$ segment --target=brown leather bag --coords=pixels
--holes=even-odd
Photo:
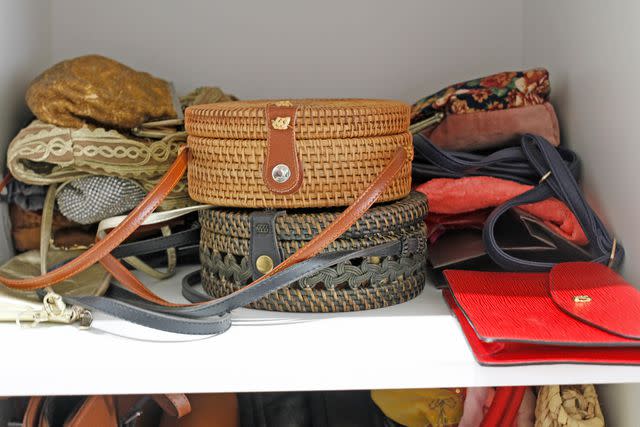
[[[138,395],[110,396],[112,395],[32,397],[29,401],[23,420],[23,427],[54,427],[58,426],[71,427],[152,427],[156,426],[169,427],[238,427],[239,421],[237,396],[233,393],[211,393],[209,394],[195,394],[188,397],[182,394],[175,394],[144,396]]]

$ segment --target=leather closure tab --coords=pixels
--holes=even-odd
[[[250,252],[252,279],[256,280],[268,273],[275,267],[282,262],[282,256],[278,246],[275,229],[275,221],[278,216],[285,213],[281,211],[265,210],[263,211],[255,211],[250,214],[250,223],[251,227],[250,234]]]
[[[267,127],[267,144],[265,158],[263,166],[263,179],[267,187],[271,192],[279,194],[289,194],[294,193],[301,187],[303,179],[303,169],[296,149],[295,126],[297,108],[289,103],[280,102],[273,105],[268,105],[266,109]]]

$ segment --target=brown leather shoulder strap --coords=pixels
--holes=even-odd
[[[402,148],[398,148],[389,163],[381,173],[358,198],[329,225],[324,230],[295,253],[262,277],[236,292],[241,292],[256,285],[264,280],[297,263],[311,258],[319,253],[341,235],[359,219],[373,204],[385,190],[402,168],[408,159],[406,151]],[[210,302],[190,304],[177,304],[171,303],[157,296],[147,288],[125,267],[116,259],[109,254],[101,259],[101,263],[113,276],[125,288],[147,301],[164,306],[174,307],[206,304]]]
[[[131,212],[124,221],[111,231],[106,237],[84,253],[67,264],[44,275],[28,279],[15,280],[0,276],[0,281],[9,287],[25,290],[38,289],[55,284],[99,262],[125,287],[146,301],[165,306],[187,306],[192,304],[177,304],[171,303],[157,296],[147,288],[110,253],[116,247],[121,243],[152,213],[181,178],[187,168],[188,156],[188,149],[184,148],[172,166],[158,184],[145,198],[138,207]],[[246,288],[254,286],[269,277],[297,263],[311,258],[319,253],[357,221],[376,201],[409,159],[403,147],[396,150],[387,166],[382,172],[356,200],[323,231],[294,254],[268,273],[250,284]]]
[[[134,232],[158,206],[181,179],[187,167],[188,152],[186,148],[181,150],[174,163],[154,189],[150,191],[140,204],[127,217],[123,222],[114,229],[102,240],[70,262],[46,274],[28,279],[13,279],[0,276],[0,282],[9,287],[22,290],[31,290],[43,288],[60,282],[90,267],[107,255]]]

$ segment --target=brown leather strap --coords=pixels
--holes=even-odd
[[[81,255],[63,266],[44,275],[28,279],[15,280],[0,276],[0,281],[9,287],[25,290],[38,289],[55,284],[99,262],[126,288],[147,301],[164,306],[188,306],[192,304],[175,304],[160,298],[143,285],[137,278],[116,259],[110,255],[111,251],[121,243],[150,215],[182,177],[186,169],[188,161],[188,149],[184,148],[179,154],[176,160],[159,183],[127,217],[124,221],[110,232],[107,236]],[[310,258],[319,253],[343,233],[361,217],[385,190],[397,174],[408,160],[406,151],[401,147],[396,150],[389,163],[381,173],[357,199],[321,233],[270,272],[246,287],[251,287],[265,279],[297,263]]]
[[[107,255],[135,231],[158,206],[181,179],[187,167],[188,159],[188,152],[186,147],[180,151],[174,163],[156,186],[128,216],[123,222],[114,229],[102,240],[70,262],[44,275],[26,279],[12,279],[0,275],[0,282],[8,287],[23,290],[30,290],[39,289],[56,284],[90,267]],[[3,180],[0,185],[6,185],[7,180]]]
[[[297,263],[313,257],[318,254],[356,222],[371,206],[385,190],[408,160],[406,151],[402,148],[398,148],[389,163],[381,173],[357,199],[354,203],[350,206],[319,234],[300,249],[268,273],[236,292],[240,292],[254,286],[269,277]],[[211,302],[204,302],[192,304],[174,304],[163,299],[154,294],[147,288],[127,269],[116,259],[109,254],[101,260],[102,264],[122,286],[144,299],[150,302],[164,306],[169,306],[173,307],[206,304]]]
[[[174,417],[180,418],[190,413],[191,411],[191,405],[189,400],[185,394],[157,394],[152,396],[155,402],[162,408],[164,412]]]
[[[29,398],[28,404],[23,418],[23,427],[37,427],[39,419],[40,411],[45,397],[39,396],[34,396]]]

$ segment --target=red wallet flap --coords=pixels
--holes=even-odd
[[[632,339],[640,339],[640,292],[611,269],[601,264],[590,262],[560,263],[551,270],[549,278],[549,288],[552,299],[564,312],[580,320],[613,334]]]

